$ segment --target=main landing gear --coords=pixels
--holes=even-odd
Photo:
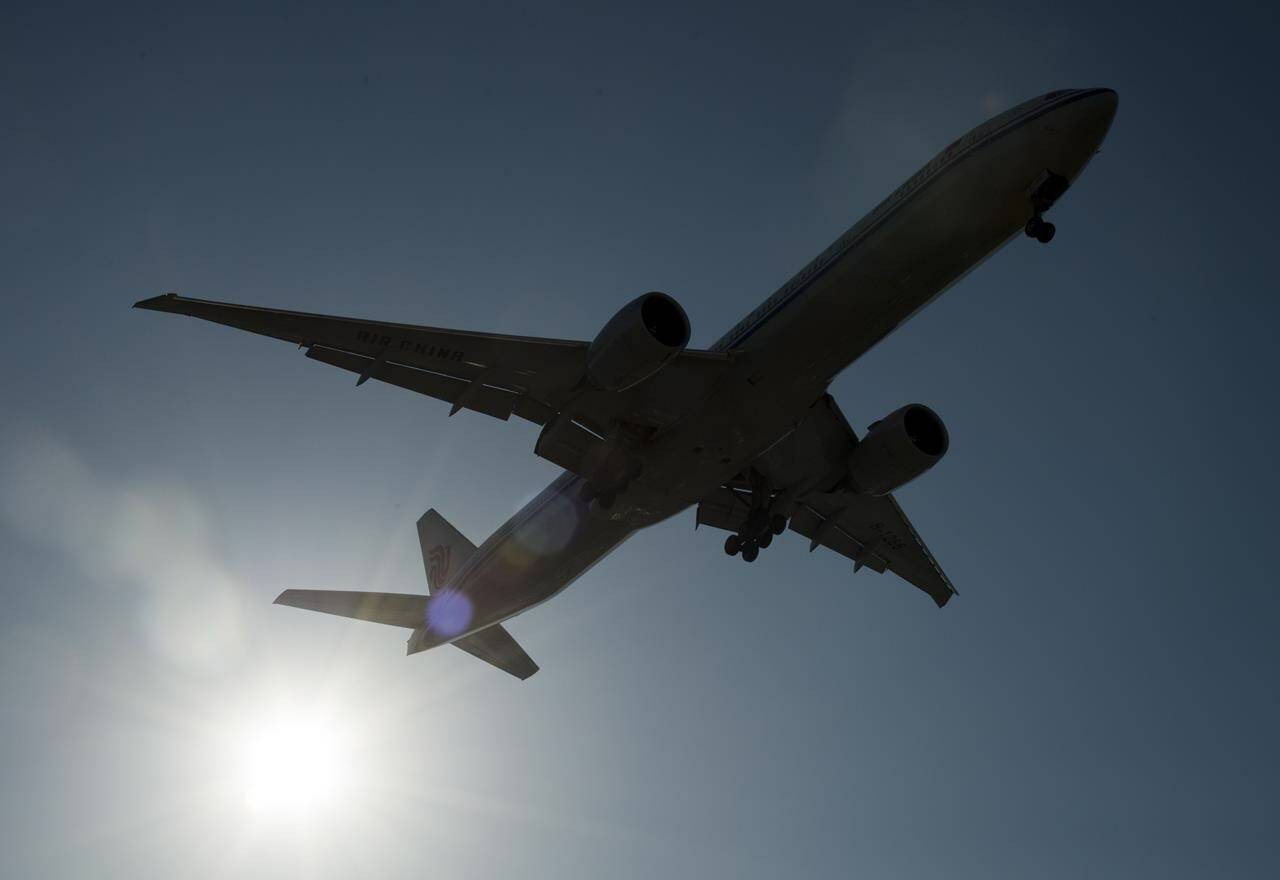
[[[775,535],[780,535],[787,527],[786,517],[780,514],[769,515],[763,511],[758,511],[748,517],[737,534],[730,535],[725,542],[724,548],[727,555],[733,556],[741,554],[742,559],[749,563],[757,560],[760,550],[769,547]]]

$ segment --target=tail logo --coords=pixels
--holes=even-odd
[[[428,580],[433,585],[443,585],[448,575],[450,567],[451,548],[447,545],[437,544],[430,549],[428,555]]]

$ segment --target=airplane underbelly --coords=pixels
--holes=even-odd
[[[581,479],[566,474],[556,480],[490,537],[478,550],[448,587],[466,596],[471,606],[472,620],[467,633],[502,621],[549,599],[567,587],[634,532],[636,526],[603,516],[580,497]]]

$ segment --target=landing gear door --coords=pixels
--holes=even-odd
[[[1029,196],[1034,210],[1037,215],[1047,211],[1067,190],[1070,184],[1066,178],[1053,172],[1046,168],[1034,181],[1028,191]]]

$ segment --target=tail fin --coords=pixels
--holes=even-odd
[[[274,603],[413,629],[408,645],[408,654],[416,653],[428,647],[428,607],[434,599],[419,595],[290,589],[280,594]],[[451,577],[476,550],[475,546],[434,509],[429,509],[416,523],[430,595],[449,601],[449,596],[439,597]],[[452,642],[458,648],[520,679],[526,679],[538,671],[538,666],[500,624],[495,624]]]
[[[433,508],[426,511],[416,524],[428,585],[428,592],[434,594],[443,589],[451,573],[455,572],[476,550],[475,546]]]

